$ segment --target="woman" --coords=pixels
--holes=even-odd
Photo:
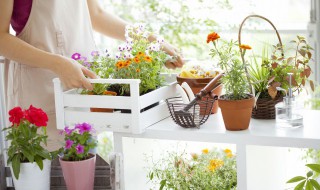
[[[87,78],[96,78],[95,74],[70,58],[74,52],[78,52],[84,55],[89,54],[92,50],[96,49],[93,38],[92,32],[92,28],[97,31],[107,36],[117,39],[124,40],[124,35],[126,22],[113,15],[103,11],[96,0],[0,0],[0,55],[6,56],[5,67],[5,86],[7,111],[16,106],[20,106],[26,108],[30,105],[41,108],[46,111],[49,117],[48,132],[49,137],[48,146],[48,150],[54,150],[61,147],[57,140],[59,138],[56,126],[52,78],[59,77],[65,88],[80,88],[93,89]],[[168,44],[164,44],[164,49],[169,55],[178,56],[178,60],[165,63],[168,68],[172,68],[181,67],[183,63],[175,48]],[[9,34],[10,23],[18,35],[14,36]],[[154,40],[156,36],[150,36],[149,39]]]

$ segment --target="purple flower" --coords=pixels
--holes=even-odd
[[[93,57],[99,56],[99,52],[97,51],[92,51],[91,54]]]
[[[84,146],[83,146],[79,144],[76,146],[76,148],[77,154],[81,154],[84,153]]]
[[[81,58],[81,54],[79,53],[74,53],[71,58],[75,60],[79,60]]]
[[[90,124],[83,122],[85,123],[80,124],[76,124],[75,128],[78,129],[79,129],[79,133],[82,134],[85,132],[90,132],[92,130],[92,126]]]
[[[67,135],[71,135],[71,133],[72,133],[74,129],[69,129],[69,127],[67,125],[64,129],[64,130]]]
[[[79,59],[79,61],[83,61],[83,62],[87,61],[87,57],[81,56]]]
[[[88,62],[86,60],[83,64],[85,67],[90,68],[91,66],[92,65]]]
[[[69,140],[66,140],[65,148],[68,149],[70,149],[74,142],[73,141],[68,139]]]

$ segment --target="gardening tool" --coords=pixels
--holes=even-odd
[[[206,121],[211,113],[212,106],[214,101],[218,99],[218,96],[210,92],[221,84],[219,81],[223,75],[222,72],[209,82],[199,93],[195,95],[195,98],[191,102],[187,104],[183,104],[180,97],[176,97],[167,99],[167,103],[171,116],[175,122],[179,125],[183,127],[198,127]],[[209,94],[209,97],[203,98],[203,97]]]

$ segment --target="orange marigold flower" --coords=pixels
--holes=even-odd
[[[250,46],[245,44],[241,44],[240,47],[242,49],[251,50],[253,48]]]
[[[209,152],[210,151],[206,148],[207,149],[203,149],[202,152],[204,154],[208,154]]]
[[[152,61],[152,58],[148,56],[145,56],[144,59],[145,61],[150,62]]]
[[[138,52],[137,57],[141,57],[145,55],[143,52]]]
[[[213,33],[208,34],[207,39],[207,43],[211,42],[212,41],[213,42],[221,37],[215,32],[211,32]]]
[[[124,64],[123,62],[123,67],[128,67],[129,65],[126,61]]]
[[[136,63],[140,63],[140,61],[139,57],[135,56],[137,57],[134,57],[134,62]]]
[[[229,149],[225,149],[224,152],[226,154],[232,153],[233,152]]]
[[[125,63],[129,65],[131,64],[131,60],[126,60],[126,62]]]
[[[136,68],[136,72],[140,73],[138,72],[142,71],[138,68],[137,70]]]

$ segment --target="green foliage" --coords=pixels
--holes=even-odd
[[[309,62],[312,58],[312,54],[311,52],[313,49],[309,46],[304,37],[298,36],[296,40],[293,40],[290,42],[295,44],[295,55],[291,56],[286,56],[282,53],[284,48],[279,44],[275,46],[271,56],[270,62],[263,63],[263,66],[269,70],[271,79],[269,93],[271,95],[276,93],[270,93],[276,91],[276,87],[280,86],[288,91],[289,86],[288,77],[288,73],[293,73],[292,81],[292,85],[293,91],[301,92],[302,88],[309,82],[311,89],[314,90],[314,85],[313,81],[308,79],[311,74],[311,67],[309,66]]]
[[[157,186],[160,190],[163,189],[194,189],[227,190],[236,189],[237,182],[236,163],[236,159],[229,149],[223,151],[215,149],[212,150],[204,149],[203,153],[187,155],[186,153],[179,154],[175,153],[170,153],[157,162],[151,164],[153,165],[149,172],[148,177],[153,184]]]
[[[311,98],[306,101],[306,105],[309,106],[310,106],[311,109],[320,110],[320,86],[318,86],[314,89],[316,90],[314,91]],[[318,156],[320,157],[320,152]]]
[[[232,40],[229,42],[217,39],[216,41],[212,41],[214,47],[211,51],[210,55],[214,58],[218,58],[218,64],[225,74],[222,79],[222,84],[223,82],[226,94],[223,97],[230,100],[239,100],[243,99],[248,98],[248,93],[249,85],[245,74],[245,70],[246,64],[243,64],[240,58],[240,52],[236,48],[240,47],[237,42]]]
[[[46,131],[46,127],[38,127],[32,124],[28,120],[24,120],[18,126],[14,126],[3,129],[7,131],[6,140],[12,142],[7,150],[8,156],[7,164],[12,164],[13,171],[16,179],[19,179],[20,168],[20,164],[24,162],[29,162],[31,163],[36,162],[40,169],[43,170],[43,160],[46,159],[52,160],[52,154],[42,147],[43,144],[46,144],[47,138]]]
[[[314,172],[320,172],[320,164],[307,164],[306,166],[310,169],[312,170],[310,171],[308,171],[306,175],[306,177],[300,176],[298,176],[294,177],[287,181],[287,183],[298,183],[294,189],[295,190],[303,190],[305,187],[305,190],[314,190],[312,189],[320,190],[320,186],[318,182],[311,178],[314,176]]]
[[[148,23],[151,28],[162,36],[171,43],[178,47],[183,47],[184,52],[186,52],[185,57],[197,57],[202,58],[207,57],[208,51],[203,40],[199,40],[199,36],[205,36],[207,31],[218,28],[219,26],[215,21],[215,17],[214,12],[224,9],[225,10],[230,10],[233,8],[228,0],[200,0],[190,3],[190,1],[180,0],[176,0],[169,3],[166,1],[142,0],[128,1],[124,4],[120,1],[116,0],[112,0],[110,5],[106,5],[114,7],[116,13],[126,20],[133,23],[138,22]],[[198,10],[206,14],[201,14],[202,16],[196,14],[192,14],[193,10]]]
[[[256,97],[262,96],[263,97],[267,95],[268,95],[267,86],[268,88],[269,82],[270,74],[268,69],[262,66],[262,65],[267,63],[269,62],[267,48],[264,48],[260,57],[256,57],[253,53],[253,57],[250,60],[251,62],[249,67],[248,70],[250,76],[251,84],[253,85],[255,92]]]

